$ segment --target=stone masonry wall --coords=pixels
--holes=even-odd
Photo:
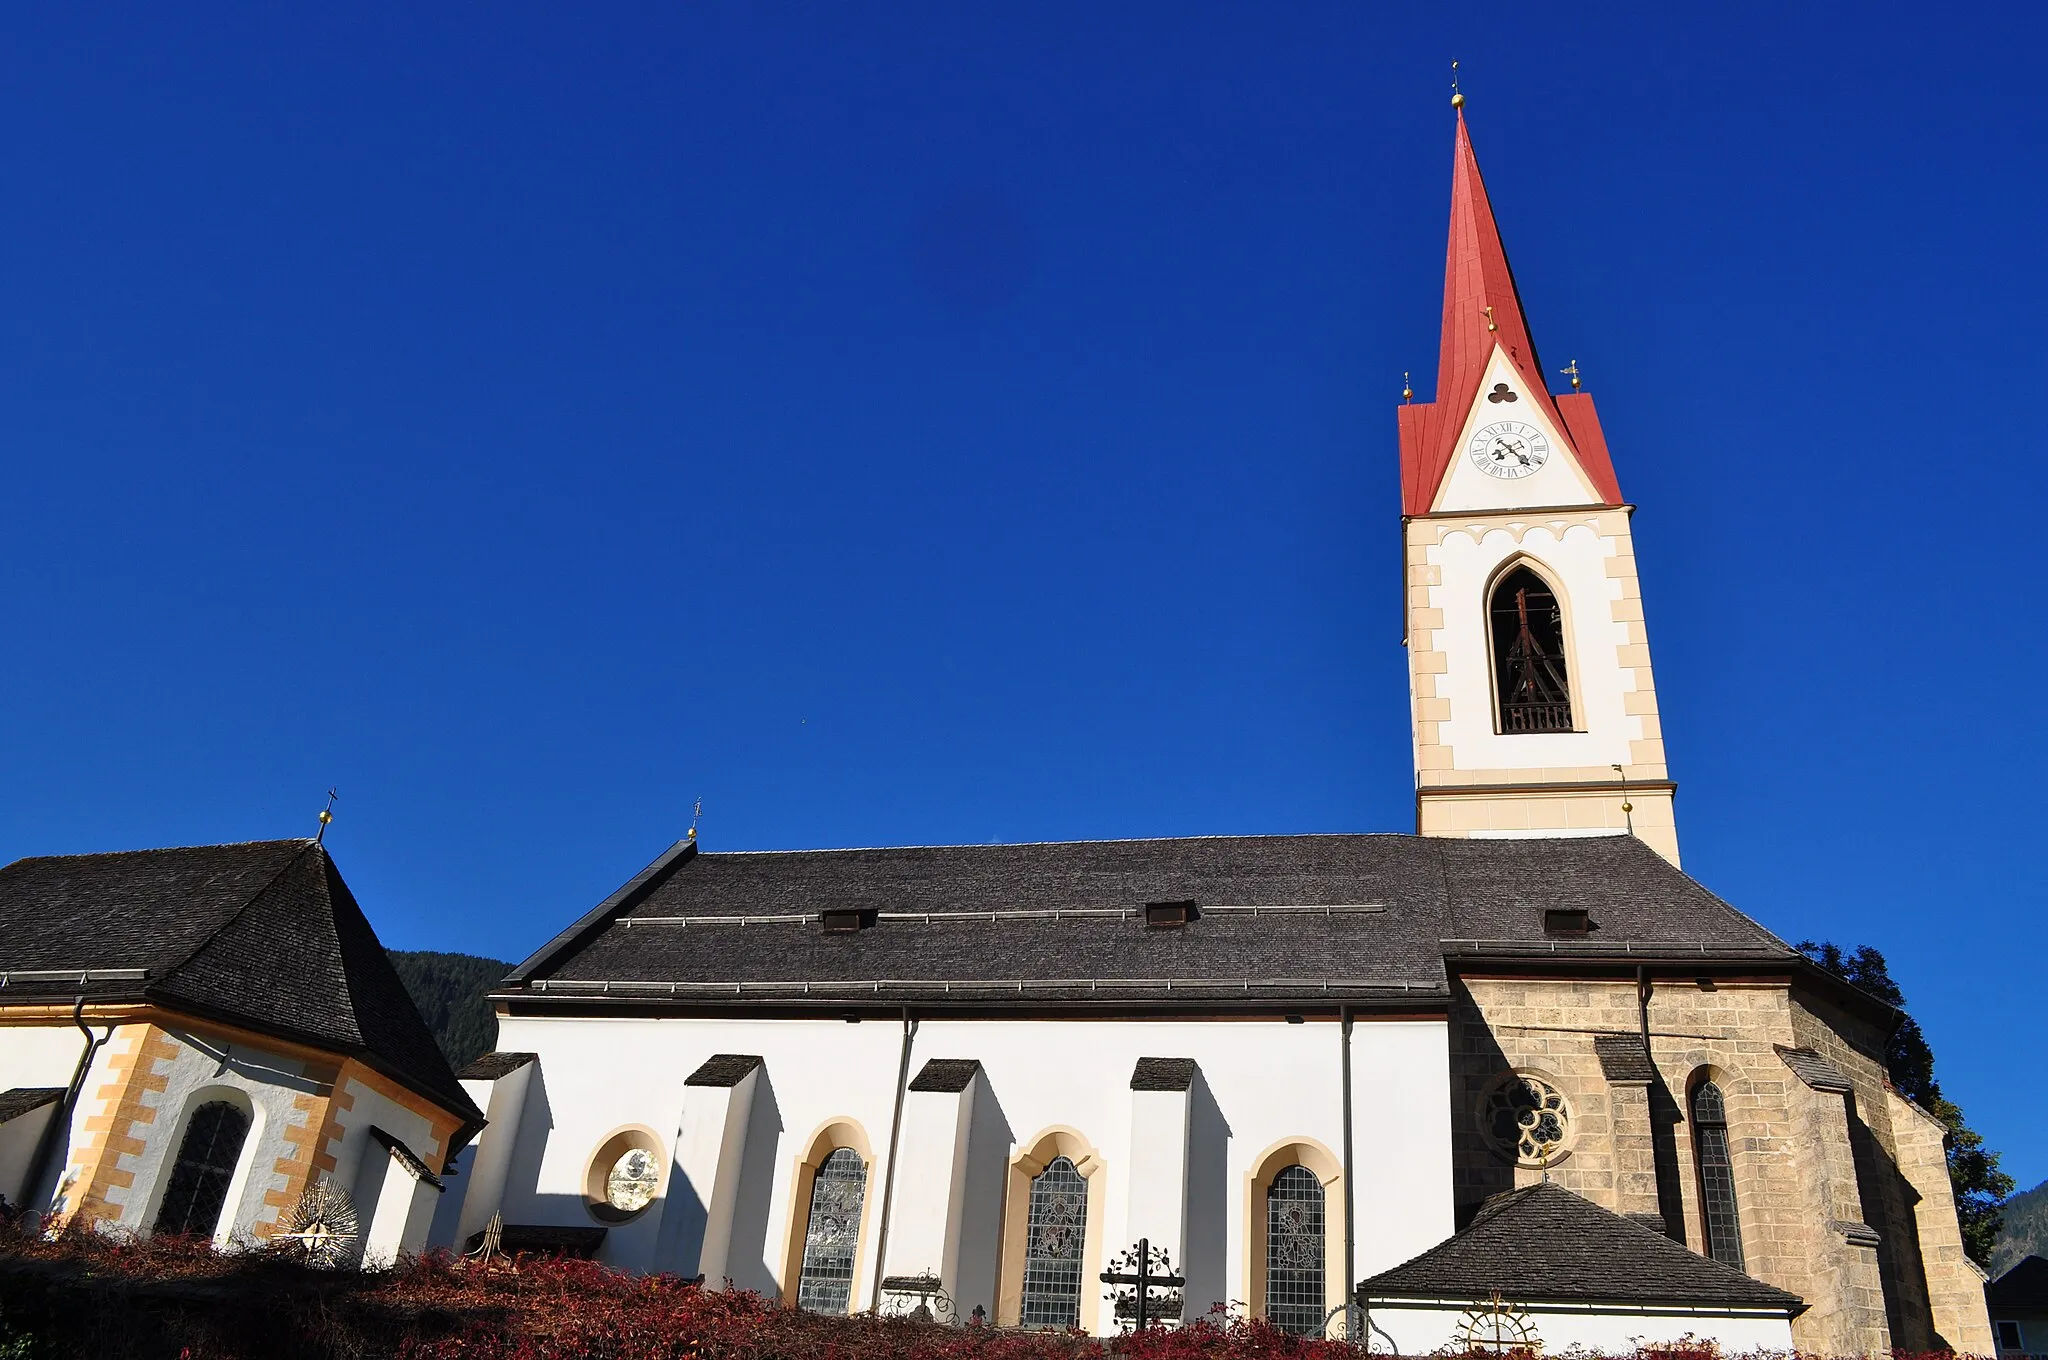
[[[1795,1002],[1788,980],[1653,979],[1648,1005],[1653,1081],[1610,1081],[1593,1042],[1600,1034],[1641,1038],[1642,1022],[1635,979],[1576,980],[1470,976],[1462,979],[1452,1007],[1454,1186],[1462,1222],[1486,1195],[1541,1179],[1544,1167],[1512,1162],[1484,1135],[1477,1116],[1486,1092],[1505,1070],[1521,1071],[1556,1086],[1571,1104],[1572,1135],[1548,1168],[1552,1180],[1616,1212],[1663,1217],[1671,1234],[1698,1252],[1706,1249],[1688,1115],[1689,1094],[1700,1081],[1712,1078],[1725,1096],[1745,1269],[1754,1277],[1801,1295],[1810,1307],[1794,1324],[1795,1340],[1806,1351],[1838,1355],[1887,1353],[1895,1327],[1902,1336],[1933,1335],[1926,1288],[1882,1266],[1863,1226],[1880,1227],[1865,1210],[1873,1156],[1903,1185],[1892,1159],[1891,1118],[1884,1112],[1880,1135],[1861,1098],[1874,1071],[1868,1039],[1846,1015],[1826,1018]],[[1855,1098],[1812,1089],[1793,1072],[1777,1050],[1804,1046],[1836,1060],[1857,1087]]]

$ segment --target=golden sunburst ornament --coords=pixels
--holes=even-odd
[[[304,1252],[309,1263],[325,1266],[339,1265],[348,1259],[360,1229],[357,1212],[346,1190],[333,1181],[318,1181],[309,1186],[288,1216],[277,1240],[295,1242]]]

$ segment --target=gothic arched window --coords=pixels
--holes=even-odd
[[[249,1115],[235,1103],[217,1100],[199,1105],[192,1114],[170,1172],[170,1178],[153,1230],[212,1238],[217,1228],[230,1182],[233,1178],[250,1123]]]
[[[1323,1185],[1308,1168],[1296,1164],[1278,1172],[1267,1191],[1267,1256],[1265,1318],[1281,1330],[1299,1336],[1319,1336],[1323,1331],[1326,1313],[1325,1282],[1325,1199]]]
[[[1030,1184],[1020,1323],[1028,1327],[1073,1328],[1079,1325],[1083,1247],[1086,1227],[1088,1184],[1068,1157],[1056,1157]]]
[[[1519,566],[1504,574],[1495,585],[1488,607],[1501,732],[1506,733],[1570,732],[1573,725],[1561,604],[1549,585],[1527,566]]]
[[[1740,1270],[1744,1267],[1724,1099],[1720,1087],[1708,1080],[1695,1088],[1692,1098],[1692,1137],[1696,1160],[1707,1255]]]
[[[843,1146],[832,1151],[817,1168],[812,1184],[798,1288],[798,1307],[813,1311],[845,1315],[849,1308],[866,1178],[866,1165],[859,1153]]]

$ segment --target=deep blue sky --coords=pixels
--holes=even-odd
[[[342,791],[331,846],[388,943],[521,956],[680,835],[700,794],[710,849],[1411,828],[1393,411],[1404,368],[1432,391],[1451,147],[1446,64],[1461,58],[1475,138],[1546,363],[1580,359],[1631,497],[1688,869],[1779,932],[1882,947],[1936,1045],[1942,1079],[2027,1184],[2048,1175],[2048,1083],[2022,1078],[2041,1061],[2041,530],[2042,101],[2025,60],[2048,44],[2048,11],[1775,6],[1744,13],[1581,7],[1289,5],[816,6],[729,3],[568,14],[559,6],[12,11],[0,47],[0,629],[0,856],[307,834],[329,784]]]

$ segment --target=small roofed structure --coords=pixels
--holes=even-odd
[[[326,848],[311,839],[20,859],[0,868],[0,1017],[9,1038],[0,1048],[0,1194],[54,1223],[185,1234],[224,1244],[277,1237],[312,1193],[347,1196],[359,1230],[343,1256],[377,1263],[422,1248],[447,1163],[484,1124],[482,1113],[453,1073]]]
[[[1985,1292],[1998,1354],[2003,1360],[2019,1356],[2048,1355],[2048,1259],[2030,1254],[1987,1285]]]
[[[1483,1206],[1469,1227],[1420,1255],[1358,1284],[1357,1300],[1369,1313],[1376,1348],[1385,1343],[1401,1354],[1523,1348],[1557,1351],[1574,1346],[1613,1354],[1689,1336],[1718,1343],[1725,1353],[1794,1349],[1790,1322],[1807,1308],[1801,1298],[1692,1251],[1634,1220],[1614,1213],[1550,1181],[1497,1195]]]

